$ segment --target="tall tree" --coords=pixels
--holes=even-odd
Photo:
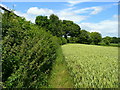
[[[91,35],[92,43],[93,43],[97,45],[102,39],[102,37],[100,33],[98,32],[91,32],[90,37]]]
[[[102,41],[107,45],[109,45],[111,43],[112,39],[111,37],[107,36],[105,37],[104,37]]]
[[[66,39],[67,39],[68,36],[73,37],[77,37],[80,33],[81,28],[79,27],[80,26],[74,23],[72,22],[74,21],[64,20],[63,21],[63,34]]]
[[[38,26],[42,27],[47,28],[49,24],[49,20],[48,20],[47,16],[37,16],[35,22]]]
[[[62,35],[62,22],[63,21],[59,20],[59,17],[53,14],[51,15],[50,15],[49,19],[50,17],[49,21],[49,25],[48,29],[51,31],[52,35],[59,37],[63,36]]]
[[[120,38],[114,37],[112,37],[111,43],[120,43]]]
[[[89,34],[89,32],[85,30],[81,30],[80,32],[79,39],[79,43],[88,44],[92,43],[91,42],[90,32]]]

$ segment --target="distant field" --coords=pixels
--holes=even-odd
[[[74,80],[74,84],[76,88],[109,88],[116,88],[118,83],[118,48],[116,47],[111,47],[97,46],[93,45],[75,44],[67,44],[62,46],[63,54],[65,55],[65,59],[71,75],[72,76]]]

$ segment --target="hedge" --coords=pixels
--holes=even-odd
[[[3,15],[2,20],[2,29],[3,38],[2,36],[3,41],[2,46],[2,67],[3,65],[2,72],[2,77],[5,87],[10,88],[33,88],[39,88],[47,85],[47,80],[49,77],[50,72],[52,67],[52,63],[53,63],[56,57],[56,51],[59,46],[59,45],[54,37],[50,34],[41,28],[39,28],[35,25],[30,22],[25,20],[25,19],[20,17],[16,17],[13,13],[9,13],[5,12]]]

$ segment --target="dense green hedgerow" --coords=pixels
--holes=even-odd
[[[61,37],[62,45],[67,43],[67,40],[63,37]]]
[[[67,43],[67,40],[63,37],[58,37],[54,36],[57,38],[57,43],[58,41],[59,45],[63,45]]]
[[[56,50],[59,45],[56,41],[57,39],[56,37],[56,39],[50,34],[46,32],[40,28],[39,28],[33,24],[25,20],[24,18],[18,17],[11,13],[4,13],[3,16],[2,24],[3,28],[2,32],[3,36],[2,55],[2,63],[3,69],[2,67],[3,75],[3,81],[6,87],[10,87],[8,88],[14,87],[19,88],[23,87],[30,88],[38,88],[46,85],[47,83],[47,79],[49,75],[51,68],[52,64],[54,61],[56,57]]]

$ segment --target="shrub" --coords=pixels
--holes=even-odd
[[[57,44],[58,43],[60,45],[62,45],[62,42],[61,37],[59,37],[53,36],[53,37]]]
[[[47,80],[49,76],[49,74],[51,70],[52,64],[54,61],[56,57],[56,51],[59,46],[59,45],[52,35],[46,32],[41,28],[39,28],[35,25],[29,22],[25,21],[25,19],[18,17],[17,17],[10,13],[6,13],[4,14],[3,15],[3,23],[2,21],[3,27],[3,39],[2,52],[3,70],[3,79],[5,86],[10,88],[14,87],[19,88],[25,87],[26,88],[39,88],[43,86],[47,85]]]
[[[66,44],[67,42],[67,40],[63,37],[61,37],[62,45]]]

